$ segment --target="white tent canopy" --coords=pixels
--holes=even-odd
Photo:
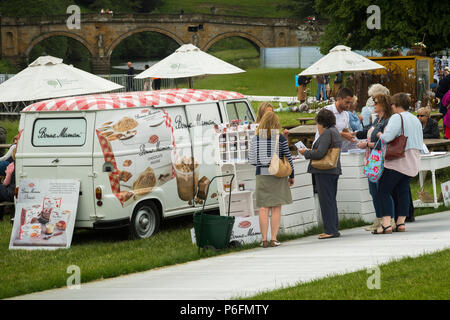
[[[239,68],[202,51],[192,44],[184,44],[172,54],[152,66],[148,69],[137,75],[135,78],[139,79],[148,78],[185,78],[203,75],[218,74],[232,74],[246,72]]]
[[[301,76],[307,76],[329,74],[344,72],[360,72],[386,68],[385,67],[362,56],[354,52],[348,47],[342,45],[338,45],[331,49],[328,54],[324,56],[312,65],[300,73]]]
[[[28,67],[0,85],[0,102],[7,102],[30,101],[60,97],[78,95],[106,92],[122,88],[122,86],[115,83],[69,65],[62,63],[63,59],[50,56],[41,56],[29,65]]]

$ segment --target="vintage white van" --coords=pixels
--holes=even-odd
[[[214,125],[238,119],[252,123],[255,119],[253,108],[241,93],[215,90],[171,89],[166,90],[104,94],[60,98],[35,103],[27,107],[21,112],[18,149],[16,157],[16,179],[79,179],[81,186],[75,227],[101,229],[129,226],[131,234],[136,238],[147,238],[158,230],[161,219],[191,213],[205,201],[205,189],[215,173],[214,144]],[[207,198],[206,209],[218,208],[217,197],[212,196]],[[216,193],[215,180],[210,189],[210,195]]]

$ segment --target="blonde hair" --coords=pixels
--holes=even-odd
[[[429,109],[425,107],[422,107],[418,109],[417,114],[421,114],[427,116],[425,117],[430,117],[430,109]]]
[[[390,93],[389,89],[384,86],[380,84],[374,84],[369,87],[368,92],[369,97],[373,97],[377,95],[390,95]]]
[[[280,128],[281,130],[281,125],[278,117],[274,112],[270,111],[269,111],[264,114],[264,115],[261,120],[257,129],[256,130],[256,135],[257,135],[263,138],[270,139],[272,130],[276,130],[279,132]]]
[[[260,123],[262,119],[268,108],[272,108],[272,112],[274,109],[274,108],[269,102],[265,102],[261,103],[258,109],[256,123]]]

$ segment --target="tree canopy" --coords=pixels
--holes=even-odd
[[[325,32],[320,41],[321,52],[326,53],[334,46],[340,44],[347,45],[353,49],[368,50],[379,50],[396,45],[400,47],[411,47],[414,43],[424,41],[429,53],[448,47],[450,43],[450,29],[448,25],[450,14],[450,1],[418,0],[291,0],[295,14],[301,16],[312,11],[304,11],[307,6],[312,6],[321,18],[326,18],[327,22]],[[367,13],[367,9],[371,4],[380,7],[381,29],[369,29],[366,22],[371,15]]]

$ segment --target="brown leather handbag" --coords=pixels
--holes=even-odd
[[[401,134],[389,143],[388,142],[386,152],[385,159],[388,160],[392,160],[405,157],[405,150],[408,137],[404,136],[404,128],[403,119],[401,115],[402,114],[399,114],[401,118]]]
[[[340,148],[334,148],[333,145],[334,144],[333,139],[333,134],[330,130],[331,138],[331,142],[330,147],[327,153],[322,159],[316,160],[312,160],[311,163],[312,167],[313,167],[320,170],[327,170],[332,169],[337,167],[337,163],[339,158],[340,150]]]

